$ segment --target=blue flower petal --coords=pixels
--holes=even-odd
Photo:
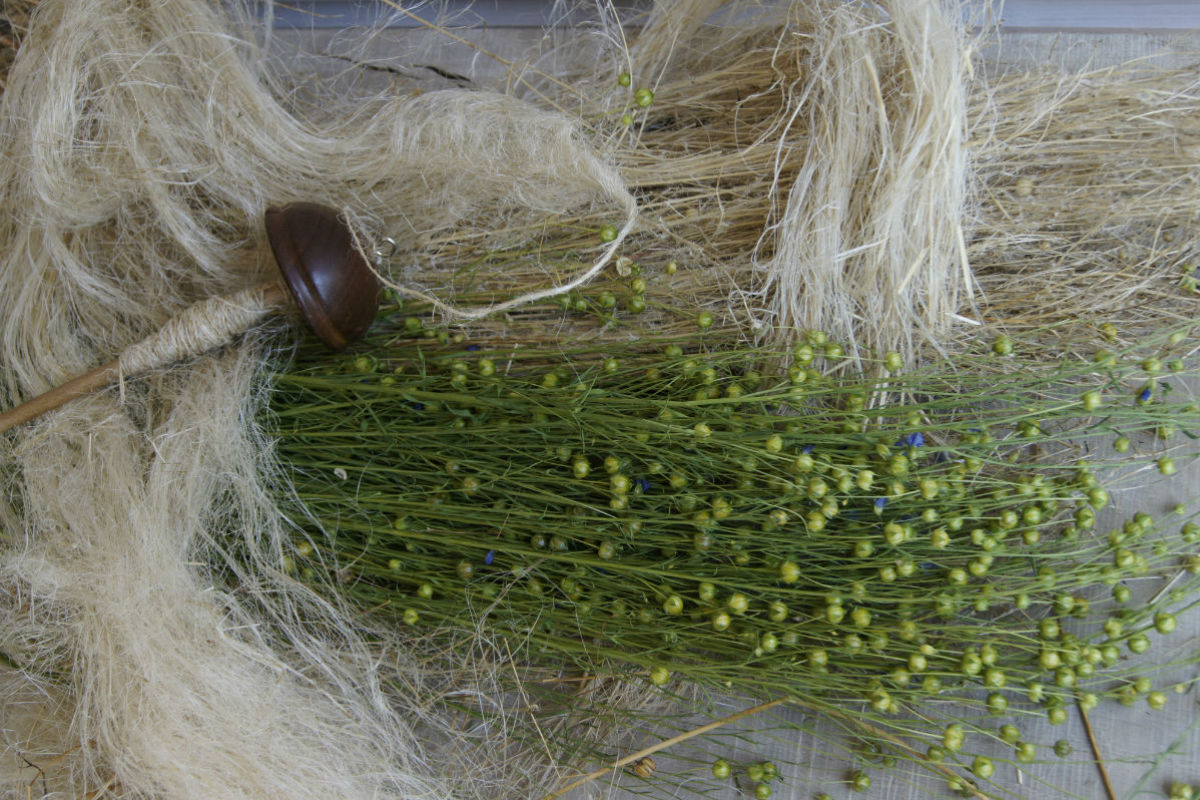
[[[489,566],[493,563],[495,555],[495,550],[489,550],[484,557],[483,561],[485,565],[489,565]]]

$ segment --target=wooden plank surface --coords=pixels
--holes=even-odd
[[[966,6],[967,15],[974,16],[984,11],[998,19],[1002,26],[1016,30],[1098,31],[1113,30],[1200,30],[1200,3],[1196,0],[1006,0],[1002,3],[991,0],[969,0]],[[419,23],[395,15],[394,9],[376,0],[294,0],[288,3],[277,3],[273,10],[278,23],[285,26],[339,28],[355,25],[372,25],[387,21],[398,27],[412,27]],[[545,0],[450,0],[440,5],[404,3],[424,16],[432,17],[436,13],[456,20],[462,25],[501,26],[546,25],[553,18],[561,19],[564,10]],[[618,0],[612,4],[632,17],[650,5],[647,0]],[[581,18],[592,16],[586,3],[574,4],[570,13]]]

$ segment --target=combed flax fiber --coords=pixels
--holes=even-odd
[[[964,33],[941,3],[927,0],[869,5],[835,2],[810,4],[799,16],[807,46],[802,50],[780,48],[778,58],[805,58],[804,63],[788,70],[800,78],[787,88],[786,123],[780,134],[785,141],[793,124],[807,132],[802,146],[777,149],[771,196],[773,221],[763,234],[771,254],[761,261],[766,274],[762,287],[776,327],[824,329],[837,340],[914,351],[914,341],[939,343],[952,325],[958,306],[971,297],[972,282],[965,252],[962,225],[969,173],[966,147],[968,50]]]
[[[1108,286],[1105,309],[1138,305],[1139,320],[1154,321],[1148,300],[1165,297],[1157,265],[1190,257],[1190,239],[1155,235],[1195,218],[1196,95],[1186,80],[1165,92],[1158,76],[1107,83],[1002,74],[973,86],[971,47],[955,4],[921,0],[860,4],[815,0],[742,24],[755,6],[738,4],[717,26],[702,24],[721,4],[705,0],[659,2],[640,37],[607,26],[557,34],[531,63],[509,63],[501,93],[472,89],[344,93],[290,75],[214,4],[200,0],[44,0],[37,8],[0,102],[0,405],[9,406],[108,359],[196,300],[249,287],[273,276],[260,219],[267,205],[311,199],[342,209],[366,248],[383,233],[403,242],[392,279],[466,310],[554,288],[597,267],[617,248],[597,245],[598,225],[611,221],[654,279],[668,258],[681,263],[668,303],[721,310],[721,322],[779,338],[816,326],[853,347],[897,347],[911,357],[952,337],[956,314],[1000,325],[1055,321],[1083,307],[1095,285]],[[502,716],[461,732],[438,705],[444,696],[478,697],[483,708],[500,708],[485,642],[473,641],[438,663],[363,631],[355,614],[301,588],[283,568],[292,537],[270,498],[287,485],[254,421],[265,399],[259,368],[282,326],[273,322],[228,347],[74,403],[0,439],[3,480],[0,649],[7,666],[0,682],[5,796],[100,792],[131,798],[383,798],[528,796],[527,751],[507,741]],[[612,88],[616,73],[631,69],[658,97],[630,126],[616,121],[628,101]],[[479,332],[551,320],[544,303],[523,317],[480,323]],[[531,251],[477,282],[488,252]],[[1087,190],[1124,186],[1101,214]],[[535,257],[544,247],[581,265],[568,271]],[[1108,138],[1089,135],[1099,108]],[[1135,86],[1128,108],[1109,102]]]

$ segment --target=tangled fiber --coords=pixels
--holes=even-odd
[[[44,0],[36,7],[0,101],[0,403],[7,407],[108,359],[193,301],[255,285],[271,274],[260,221],[266,206],[302,198],[341,208],[364,243],[385,232],[403,241],[392,281],[463,309],[535,294],[518,313],[478,324],[479,336],[501,328],[547,339],[556,287],[597,271],[620,244],[641,262],[684,264],[671,302],[716,310],[723,325],[782,338],[795,328],[820,327],[861,348],[901,347],[909,358],[952,340],[956,315],[1001,325],[1033,324],[1091,308],[1093,286],[1110,287],[1104,311],[1136,306],[1139,324],[1179,313],[1179,300],[1164,300],[1162,265],[1183,267],[1195,243],[1174,231],[1195,219],[1196,94],[1188,78],[1148,74],[1095,79],[1001,76],[974,87],[969,42],[952,3],[796,3],[784,17],[705,26],[716,2],[662,2],[629,48],[615,22],[579,33],[532,65],[508,63],[505,92],[416,86],[339,93],[339,81],[303,80],[272,59],[248,17],[200,0]],[[0,580],[5,792],[148,798],[519,796],[527,762],[506,743],[503,717],[465,732],[442,711],[447,696],[492,696],[496,655],[480,640],[429,660],[383,642],[347,609],[304,588],[279,568],[292,538],[267,489],[287,484],[254,420],[264,400],[260,367],[280,331],[269,323],[234,345],[77,402],[3,438]],[[645,107],[610,87],[631,64],[658,96]],[[1101,215],[1078,197],[1120,184]],[[595,235],[605,223],[616,238],[604,249]],[[1085,137],[1098,123],[1112,134],[1102,142]],[[436,666],[459,660],[479,667],[456,672]],[[669,292],[650,281],[651,302]]]

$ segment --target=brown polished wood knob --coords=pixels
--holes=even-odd
[[[355,243],[349,227],[337,210],[317,203],[298,202],[266,211],[265,222],[269,242],[285,282],[309,327],[332,350],[341,350],[364,334],[375,318],[379,306],[381,289],[380,284]]]

